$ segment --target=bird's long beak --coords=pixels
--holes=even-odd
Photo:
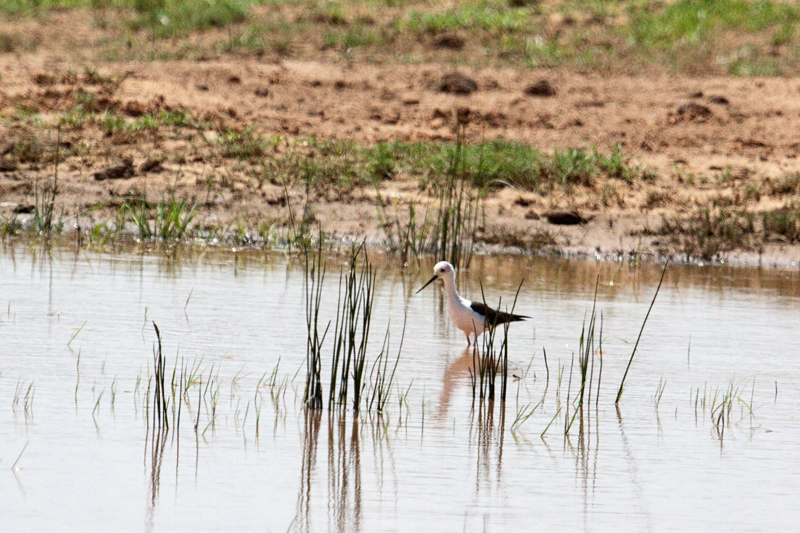
[[[416,291],[415,295],[422,291],[425,288],[437,279],[437,277],[435,274],[430,280],[417,291]]]

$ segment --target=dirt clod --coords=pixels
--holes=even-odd
[[[451,116],[451,112],[447,110],[443,110],[439,108],[435,108],[432,113],[431,118],[434,119],[439,119],[450,120]]]
[[[584,223],[588,221],[576,211],[552,211],[544,214],[548,222],[554,225],[576,225]]]
[[[163,165],[163,160],[158,158],[147,158],[139,167],[139,172],[143,174],[148,173],[156,173],[160,172],[164,170]]]
[[[459,36],[452,34],[445,34],[436,38],[433,43],[437,48],[441,48],[455,50],[461,50],[465,45],[465,39]]]
[[[46,86],[53,85],[57,83],[57,79],[56,77],[46,73],[38,73],[33,76],[33,80],[37,85],[42,86]]]
[[[17,169],[17,164],[12,161],[10,161],[6,159],[0,159],[0,172],[11,172]]]
[[[93,173],[92,177],[97,181],[120,179],[125,179],[133,177],[134,173],[134,168],[132,160],[130,158],[126,158],[120,163],[99,171]]]
[[[451,72],[443,76],[439,85],[439,90],[442,92],[463,95],[468,95],[476,91],[478,87],[476,82],[471,78],[459,72]]]
[[[535,83],[529,85],[525,87],[524,92],[525,94],[530,96],[545,97],[552,97],[556,95],[556,90],[549,81],[542,79]]]
[[[691,121],[694,120],[706,120],[713,115],[712,111],[706,106],[692,102],[688,102],[678,107],[677,114],[678,119]]]

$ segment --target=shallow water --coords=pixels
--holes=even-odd
[[[409,318],[394,389],[408,394],[401,405],[395,392],[384,414],[302,410],[306,345],[302,266],[298,259],[276,254],[190,252],[176,259],[131,252],[109,254],[17,247],[0,254],[0,336],[3,348],[0,372],[0,506],[5,530],[74,531],[97,530],[295,530],[426,530],[631,529],[795,529],[800,523],[800,457],[797,406],[800,399],[800,275],[794,271],[671,265],[646,327],[618,411],[613,407],[616,391],[660,275],[660,267],[607,261],[478,257],[458,279],[462,294],[479,298],[481,282],[490,304],[510,301],[522,280],[516,311],[535,317],[510,329],[510,371],[523,379],[510,381],[506,407],[473,401],[464,336],[448,323],[439,287],[412,295],[430,276],[430,264],[399,269],[380,255],[374,258],[379,268],[371,351],[373,360],[389,322],[392,351],[396,351],[405,314]],[[175,362],[200,369],[200,384],[190,387],[179,428],[156,440],[144,411],[155,337],[151,320],[160,326],[169,375]],[[599,280],[596,307],[603,317],[603,369],[598,402],[596,380],[589,409],[564,433],[566,408],[572,418],[577,369],[569,386],[570,365]],[[321,316],[335,319],[337,280],[342,258],[330,256]],[[709,411],[732,386],[736,394],[729,414],[718,427]],[[276,382],[288,384],[272,399],[277,387],[257,386],[278,365]],[[540,405],[522,425],[511,429],[520,408]],[[653,398],[662,382],[667,382],[657,407]],[[216,412],[212,423],[210,395],[216,390]],[[323,384],[327,390],[327,359],[323,360]],[[549,382],[542,352],[547,351]]]

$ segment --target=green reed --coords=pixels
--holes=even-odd
[[[475,187],[472,180],[468,179],[465,170],[466,161],[465,154],[465,125],[459,122],[455,146],[448,161],[448,168],[443,182],[436,185],[438,207],[425,251],[448,261],[456,267],[467,268],[471,260],[474,232],[477,225],[480,190]],[[483,160],[481,156],[479,164],[478,174],[482,174]]]
[[[480,399],[495,400],[496,380],[498,373],[501,377],[500,388],[500,400],[505,403],[507,393],[508,373],[508,333],[510,326],[509,322],[503,323],[503,331],[501,339],[497,340],[497,328],[501,313],[497,313],[487,331],[482,337],[482,342],[479,347],[477,339],[479,331],[475,331],[476,340],[473,349],[473,363],[470,373],[474,399],[477,388]],[[522,280],[517,289],[509,314],[513,314],[524,279]],[[484,304],[486,306],[484,291],[481,284],[481,292]],[[501,309],[503,299],[499,299],[497,309]],[[500,343],[499,347],[495,347],[498,341]]]
[[[426,209],[423,217],[419,221],[417,206],[412,202],[408,208],[408,217],[400,216],[397,203],[394,204],[394,216],[390,219],[386,213],[386,205],[375,182],[378,201],[377,212],[385,246],[391,252],[399,255],[404,264],[410,257],[428,254],[445,259],[457,267],[466,268],[471,261],[475,230],[477,226],[480,199],[485,195],[483,145],[476,169],[470,168],[467,156],[468,147],[465,143],[465,123],[458,122],[455,145],[448,149],[445,172],[430,182],[435,199],[432,206]]]
[[[148,202],[146,196],[142,194],[140,198],[124,204],[120,211],[117,223],[117,231],[119,231],[127,218],[134,224],[141,239],[147,239],[160,240],[166,242],[173,242],[183,239],[188,233],[189,226],[197,214],[198,200],[190,203],[185,199],[178,200],[174,196],[164,197],[154,207],[155,213]]]
[[[335,404],[342,405],[346,404],[349,391],[349,377],[353,382],[353,407],[355,411],[359,410],[364,385],[367,352],[370,330],[377,272],[369,261],[364,242],[359,245],[351,245],[347,272],[340,272],[337,310],[334,331],[329,399],[329,409]]]
[[[660,290],[667,268],[669,264],[669,260],[667,260],[664,265],[658,285],[641,327],[631,355],[619,387],[615,402],[615,405],[618,405],[622,395],[626,378],[640,341],[646,324]]]
[[[567,401],[565,419],[565,435],[569,433],[570,428],[579,415],[582,427],[584,414],[584,407],[591,404],[591,396],[594,383],[594,363],[597,352],[596,345],[602,346],[602,325],[598,337],[596,329],[598,316],[596,306],[599,276],[596,281],[594,301],[588,324],[584,320],[579,341],[578,358],[579,384],[575,399],[572,403],[574,410],[571,418],[569,417],[570,397],[570,392],[572,377],[572,366],[570,370],[570,382],[568,386]],[[598,402],[602,373],[602,359],[597,381],[595,404]]]
[[[153,427],[160,431],[169,429],[168,414],[169,403],[166,392],[166,363],[162,349],[162,338],[158,327],[154,321],[153,324],[157,339],[157,343],[153,350],[153,377],[154,385],[152,405],[153,407],[152,415],[153,419]]]
[[[38,186],[35,190],[35,203],[32,222],[32,227],[34,231],[40,235],[46,236],[50,236],[54,228],[55,216],[55,203],[59,191],[58,186],[58,170],[60,159],[61,126],[57,128],[57,139],[54,166],[54,171],[53,182],[43,189],[41,199],[39,195]],[[56,226],[58,232],[61,228],[61,221],[59,221]]]
[[[407,316],[404,316],[404,322],[399,347],[393,364],[390,371],[389,367],[390,329],[388,325],[381,350],[374,363],[372,369],[370,376],[370,382],[372,386],[372,393],[368,410],[372,410],[374,404],[376,412],[382,412],[386,403],[389,399],[396,370],[400,357],[405,335]],[[401,394],[400,400],[401,406],[404,398]]]
[[[346,267],[340,271],[335,319],[333,323],[328,408],[343,407],[351,401],[353,410],[357,412],[363,407],[369,410],[382,411],[389,399],[405,335],[405,321],[398,351],[393,364],[390,360],[390,326],[387,327],[382,348],[370,368],[368,358],[368,350],[376,285],[377,271],[368,258],[365,243],[351,245]],[[305,299],[307,332],[306,385],[304,396],[304,405],[310,408],[317,409],[322,407],[322,346],[333,322],[329,320],[322,333],[320,313],[326,265],[322,252],[321,238],[314,253],[306,252]],[[286,381],[277,383],[277,366],[268,381],[275,402],[287,385]]]
[[[304,395],[304,402],[307,407],[314,409],[321,408],[323,404],[322,395],[321,370],[321,350],[330,322],[324,332],[320,335],[319,313],[321,304],[322,290],[325,275],[326,265],[322,254],[323,238],[320,234],[317,250],[310,252],[307,247],[304,252],[305,258],[305,270],[304,287],[307,333],[307,347],[306,362],[307,376]]]
[[[394,203],[394,216],[389,220],[385,214],[385,205],[377,183],[375,184],[378,206],[377,213],[379,221],[379,226],[382,231],[382,241],[384,246],[389,252],[398,256],[402,264],[406,264],[412,256],[417,259],[423,252],[427,235],[430,230],[430,222],[427,209],[421,221],[417,221],[417,206],[413,202],[408,205],[408,216],[402,223],[396,199]]]

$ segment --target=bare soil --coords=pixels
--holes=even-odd
[[[252,164],[217,155],[212,148],[221,131],[251,129],[261,136],[350,139],[363,144],[394,140],[434,142],[454,140],[457,115],[468,121],[467,135],[470,142],[497,139],[522,142],[546,152],[565,147],[594,147],[606,153],[619,144],[629,163],[652,171],[653,178],[629,183],[611,179],[588,186],[558,189],[545,194],[506,187],[490,192],[482,238],[488,243],[535,247],[537,236],[550,235],[560,251],[594,254],[680,252],[671,235],[656,235],[663,219],[686,219],[703,206],[740,208],[753,213],[786,207],[798,193],[775,185],[800,169],[800,80],[793,78],[740,78],[643,73],[639,75],[587,74],[568,69],[455,68],[444,64],[375,64],[341,59],[297,60],[223,54],[201,59],[117,62],[100,59],[86,49],[99,40],[98,30],[66,11],[35,22],[3,22],[40,39],[38,46],[0,54],[0,153],[0,213],[7,217],[33,204],[39,185],[53,173],[52,166],[26,160],[10,161],[10,154],[25,138],[55,144],[55,122],[79,103],[81,93],[91,93],[96,112],[111,110],[127,118],[162,110],[183,110],[210,125],[195,135],[168,135],[145,131],[126,136],[104,135],[99,127],[64,128],[62,141],[67,148],[59,173],[58,205],[69,224],[92,225],[111,217],[120,204],[113,200],[136,190],[157,197],[166,190],[202,200],[198,223],[255,226],[258,221],[286,221],[287,201],[281,187],[255,178]],[[379,238],[376,194],[403,202],[431,202],[416,178],[401,175],[383,182],[377,193],[370,185],[345,194],[318,194],[312,199],[315,216],[329,232]],[[776,241],[719,255],[729,260],[794,265],[800,256],[797,245]],[[443,91],[442,77],[456,71],[474,81],[474,90]],[[545,215],[558,211],[577,213],[584,222],[576,225],[552,224]],[[96,179],[95,173],[121,164],[125,167],[110,179]],[[293,189],[290,196],[300,198],[302,191]],[[39,115],[39,123],[24,113]],[[74,28],[67,39],[64,28]]]

